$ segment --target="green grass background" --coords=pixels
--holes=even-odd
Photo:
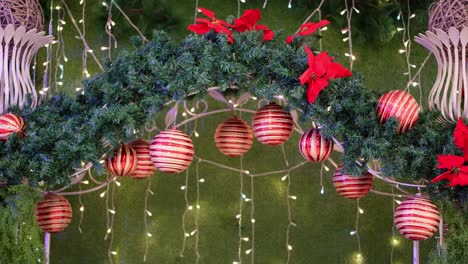
[[[291,173],[291,195],[296,195],[298,200],[291,200],[292,216],[297,227],[291,229],[290,243],[293,247],[290,263],[356,263],[353,259],[357,251],[356,237],[349,234],[354,228],[356,208],[355,202],[341,197],[335,192],[332,183],[332,171],[324,173],[325,194],[320,195],[320,165],[308,164]],[[201,263],[216,264],[237,262],[238,235],[236,215],[239,209],[239,174],[201,162],[198,175],[206,181],[200,185],[199,251],[201,255]],[[157,172],[152,178],[152,189],[155,194],[149,197],[148,208],[154,215],[148,218],[151,234],[147,263],[195,263],[195,237],[188,238],[186,251],[182,259],[179,255],[182,245],[182,215],[185,209],[184,194],[179,187],[185,184],[185,173],[170,175]],[[99,198],[100,191],[81,196],[85,209],[81,226],[83,233],[78,232],[80,217],[78,197],[70,197],[74,212],[73,222],[64,232],[54,235],[52,241],[52,263],[109,263],[107,252],[110,242],[103,239],[106,233],[106,198]],[[287,254],[285,242],[287,223],[286,193],[287,183],[280,180],[283,174],[255,178],[255,263],[264,264],[286,263]],[[148,180],[119,179],[123,186],[115,188],[115,200],[116,212],[113,232],[114,238],[112,250],[117,251],[117,255],[113,257],[114,263],[143,263],[143,255],[145,248],[145,233],[143,220],[145,191]],[[397,52],[402,46],[401,33],[397,33],[393,40],[384,44],[370,43],[360,40],[354,41],[355,66],[354,71],[364,74],[366,87],[381,92],[396,89],[403,89],[407,81],[405,57]],[[364,263],[390,263],[392,228],[392,199],[370,194],[361,199],[361,206],[366,212],[360,216],[359,227]],[[311,10],[294,7],[288,10],[286,0],[270,0],[266,9],[262,10],[262,22],[274,29],[282,29],[281,39],[294,32]],[[216,126],[234,113],[208,117],[198,121],[197,128],[200,137],[193,137],[197,156],[235,167],[239,167],[240,159],[222,156],[214,145],[213,136]],[[67,56],[70,60],[65,66],[65,77],[62,89],[71,93],[80,86],[82,43],[75,38],[76,32],[68,18],[64,33]],[[267,147],[255,141],[253,148],[245,155],[243,161],[244,169],[257,173],[286,169],[280,147]],[[100,18],[106,16],[106,11],[99,1],[87,1],[87,40],[100,58],[104,59],[107,53],[99,51],[101,46],[107,46],[107,37],[104,31],[104,21]],[[173,1],[158,1],[168,8],[179,21],[176,25],[168,27],[168,31],[181,38],[189,33],[185,28],[193,19],[194,1],[183,0]],[[343,55],[347,50],[347,43],[342,41],[341,26],[335,24],[323,33],[323,48],[338,56],[338,60],[347,67],[347,59]],[[215,10],[219,19],[237,13],[237,2],[224,0],[200,0],[200,6]],[[394,250],[394,263],[411,263],[412,244],[398,236],[400,243]],[[299,134],[295,134],[285,145],[286,155],[290,164],[299,164],[303,160],[297,149]],[[116,28],[119,50],[129,47],[129,38],[136,33],[130,30],[118,31],[119,26],[126,22],[115,13]],[[424,69],[421,82],[424,89],[423,101],[431,86],[435,73],[435,62],[431,59],[429,65]],[[195,161],[189,169],[189,203],[195,207]],[[244,203],[243,236],[251,237],[250,218],[250,203]],[[412,54],[412,64],[419,65],[428,53],[414,42]],[[429,250],[435,249],[435,240],[421,242],[421,263],[426,263]],[[81,16],[78,1],[67,1],[77,19]],[[186,218],[187,231],[191,232],[194,228],[194,210]],[[251,0],[241,8],[261,8],[263,1]],[[250,178],[244,177],[244,193],[250,197]],[[374,189],[391,191],[388,186],[376,180]],[[99,73],[96,66],[89,57],[89,68],[91,73]],[[424,30],[424,24],[415,24],[415,32]],[[242,118],[250,123],[252,115],[243,113]],[[242,253],[245,264],[250,262],[250,255]],[[250,249],[250,242],[243,242],[243,251]],[[210,108],[223,107],[218,103],[210,102]],[[143,21],[139,21],[140,26],[152,27]],[[194,124],[189,124],[186,129],[190,132]],[[339,154],[332,157],[339,162]],[[418,95],[417,88],[411,93]],[[310,123],[302,126],[308,128]]]

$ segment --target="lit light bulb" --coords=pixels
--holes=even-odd
[[[193,208],[193,206],[188,206],[188,210],[192,210]]]
[[[108,234],[112,232],[112,229],[110,228],[108,228],[107,231]]]
[[[325,190],[323,186],[322,185],[320,193],[323,194],[324,194]]]
[[[147,233],[148,238],[149,237],[152,237],[152,234],[151,233]]]
[[[186,188],[186,186],[181,186],[180,188],[181,190],[185,190]]]
[[[359,208],[359,213],[362,214],[364,213],[364,210],[361,208]]]
[[[288,175],[284,175],[281,179],[283,181],[285,181],[287,179]]]
[[[358,232],[356,231],[352,231],[351,230],[350,235],[354,235]]]
[[[152,213],[148,210],[146,210],[146,214],[149,216],[152,216]]]
[[[288,247],[289,252],[290,251],[294,248],[292,246],[288,244],[287,249]]]
[[[81,212],[83,212],[85,208],[83,207],[85,206],[81,206],[80,209]]]
[[[115,210],[110,209],[108,210],[111,214],[115,214],[116,213]]]
[[[256,222],[255,219],[251,219],[251,223],[255,223]]]
[[[245,251],[245,255],[246,253],[247,255],[251,253],[252,251],[252,249],[249,249]]]
[[[109,252],[113,255],[117,255],[117,253],[118,252],[114,251]]]
[[[247,237],[243,237],[242,240],[245,241],[249,241],[249,238]]]
[[[199,182],[204,183],[205,182],[205,178],[204,180],[203,178],[199,180]]]
[[[288,197],[294,200],[298,199],[297,198],[297,196],[290,196]]]
[[[102,198],[106,195],[106,191],[102,192],[99,196]]]

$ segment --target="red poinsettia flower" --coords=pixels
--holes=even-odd
[[[299,32],[286,38],[286,43],[288,43],[288,44],[292,42],[296,36],[307,36],[312,34],[320,28],[329,24],[331,23],[327,20],[322,20],[316,23],[308,22],[300,26]]]
[[[448,170],[435,178],[430,182],[434,183],[443,180],[447,180],[450,182],[449,186],[462,185],[460,186],[468,185],[468,166],[462,166],[465,162],[464,157],[457,156],[453,155],[438,155],[438,160],[439,164],[438,164],[437,168],[442,169],[446,169]]]
[[[307,93],[306,93],[308,102],[311,104],[315,101],[320,92],[328,85],[328,81],[332,79],[345,77],[352,76],[351,72],[338,63],[333,61],[333,58],[329,56],[327,52],[323,52],[316,56],[313,53],[307,45],[305,48],[305,50],[308,56],[308,63],[309,67],[299,78],[301,85],[308,84]]]
[[[243,15],[239,18],[234,19],[234,24],[233,28],[236,32],[240,32],[256,30],[262,30],[264,33],[263,41],[269,41],[273,39],[274,37],[274,32],[266,26],[265,25],[257,24],[257,22],[261,19],[261,15],[260,10],[256,9],[252,10],[245,10]]]
[[[189,25],[188,28],[191,31],[197,34],[205,34],[213,30],[217,33],[226,34],[230,43],[234,43],[233,42],[232,32],[228,29],[233,26],[225,21],[215,18],[215,14],[213,11],[203,8],[198,8],[198,11],[202,13],[210,19],[202,18],[197,18],[194,24]]]

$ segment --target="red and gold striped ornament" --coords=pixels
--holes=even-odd
[[[151,160],[158,170],[168,173],[179,173],[189,167],[193,159],[194,153],[194,146],[190,137],[181,131],[176,129],[170,129],[161,132],[155,136],[151,142],[150,150]]]
[[[299,144],[299,149],[302,156],[307,160],[313,162],[321,162],[327,159],[331,154],[333,150],[334,144],[331,139],[326,139],[320,134],[320,129],[316,128],[312,128],[304,133],[301,138]]]
[[[225,155],[230,157],[234,157],[241,156],[247,152],[252,147],[253,141],[253,135],[252,130],[248,124],[244,121],[239,119],[237,116],[233,116],[233,117],[226,120],[219,125],[216,129],[214,137],[215,143],[217,148]]]
[[[36,208],[36,219],[39,226],[44,232],[51,233],[55,233],[63,231],[70,223],[72,219],[72,209],[69,202],[62,196],[52,193],[48,193],[45,197],[43,201],[38,202]]]
[[[106,159],[105,165],[107,169],[112,175],[117,176],[128,176],[132,175],[135,171],[137,167],[137,154],[134,148],[128,145],[122,144],[119,149],[114,152],[114,156]]]
[[[394,222],[401,235],[410,240],[416,241],[421,240],[425,240],[429,238],[437,231],[440,220],[440,215],[437,206],[428,199],[419,195],[415,195],[408,198],[401,203],[395,210]]]
[[[415,98],[407,92],[399,90],[394,90],[384,94],[379,100],[377,107],[377,111],[379,120],[381,124],[384,124],[390,117],[394,117],[398,119],[400,123],[398,129],[398,133],[400,134],[405,132],[412,128],[418,120],[420,108]]]
[[[156,170],[156,168],[151,160],[150,149],[150,144],[148,141],[140,139],[132,142],[131,141],[130,145],[136,151],[137,163],[135,171],[129,176],[133,178],[140,179],[149,177],[153,175]]]
[[[367,194],[371,190],[373,182],[373,177],[369,172],[364,175],[360,176],[355,176],[344,174],[342,171],[343,166],[341,165],[337,167],[337,168],[333,176],[333,184],[337,192],[342,196],[349,199],[357,199],[361,198]]]
[[[263,144],[274,146],[282,144],[288,140],[291,135],[293,131],[293,120],[291,114],[285,111],[282,107],[277,104],[273,102],[264,106],[256,111],[253,118],[252,124],[253,132],[258,141]]]
[[[9,114],[4,114],[0,116],[0,139],[4,141],[13,133],[17,133],[20,138],[24,137],[24,133],[26,128],[26,126],[23,120],[20,116],[14,114],[8,113]]]

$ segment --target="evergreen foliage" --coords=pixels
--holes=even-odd
[[[43,246],[41,241],[42,237],[41,231],[36,223],[35,210],[35,205],[38,200],[39,196],[37,191],[25,185],[20,185],[5,189],[0,189],[0,257],[1,263],[18,264],[37,263],[43,260]]]
[[[235,44],[229,44],[224,35],[210,34],[203,37],[191,35],[181,41],[172,40],[166,32],[156,31],[150,44],[143,44],[140,39],[134,39],[135,50],[123,52],[103,73],[84,81],[84,92],[75,99],[59,93],[35,109],[13,110],[24,118],[28,126],[26,139],[21,140],[14,136],[0,145],[0,174],[11,185],[20,183],[22,176],[34,184],[43,180],[49,187],[67,183],[74,168],[78,168],[82,162],[92,162],[99,173],[103,171],[100,160],[115,147],[122,143],[126,143],[142,135],[143,124],[149,124],[168,102],[205,96],[208,87],[217,86],[224,92],[237,92],[250,91],[254,96],[272,100],[275,95],[282,95],[289,100],[289,109],[298,109],[303,112],[303,120],[310,118],[322,125],[325,136],[334,136],[344,143],[345,150],[343,158],[346,171],[355,175],[362,174],[366,166],[360,166],[354,161],[361,160],[364,164],[375,159],[382,162],[384,175],[410,179],[431,179],[435,176],[436,155],[444,153],[455,153],[452,138],[454,125],[437,122],[437,112],[422,112],[415,127],[403,135],[396,134],[397,120],[392,120],[383,126],[379,124],[375,109],[379,96],[364,87],[359,76],[333,81],[320,95],[313,105],[308,104],[304,96],[305,87],[299,85],[298,78],[307,67],[307,59],[301,41],[297,40],[287,46],[282,40],[263,42],[258,32],[234,34]],[[109,147],[103,147],[103,141],[110,143]]]

